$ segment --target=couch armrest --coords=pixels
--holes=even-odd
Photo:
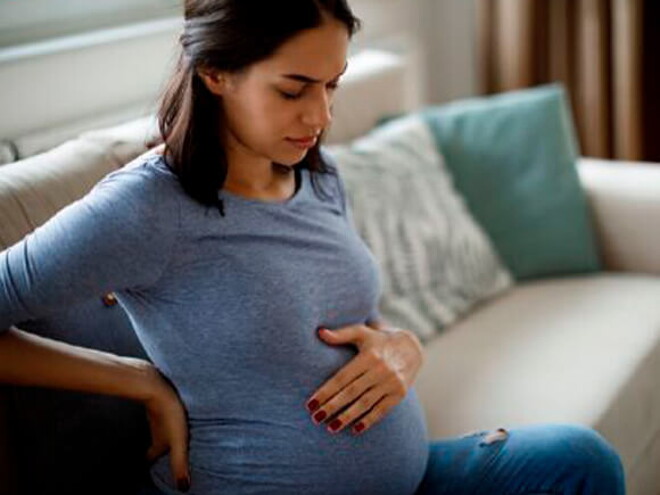
[[[581,158],[578,162],[578,171],[581,182],[586,192],[594,220],[599,245],[605,266],[607,270],[651,273],[660,275],[660,164]]]

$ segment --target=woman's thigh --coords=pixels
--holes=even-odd
[[[483,431],[459,437],[432,441],[429,446],[429,460],[424,478],[414,495],[453,495],[476,494],[503,495],[557,494],[566,495],[621,495],[625,493],[623,469],[618,455],[602,436],[592,429],[583,426],[566,424],[544,424],[525,426],[508,430]]]

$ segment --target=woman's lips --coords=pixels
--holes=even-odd
[[[295,146],[302,149],[306,149],[310,148],[314,146],[316,142],[316,137],[310,137],[306,138],[298,139],[290,138],[286,138],[286,140]]]

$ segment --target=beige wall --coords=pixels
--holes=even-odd
[[[475,32],[475,0],[421,0],[421,10],[424,14],[422,21],[428,53],[429,75],[428,79],[429,89],[429,99],[433,104],[476,95],[477,91],[477,76]]]
[[[372,42],[385,38],[406,37],[411,56],[418,67],[420,80],[419,85],[422,100],[429,103],[439,103],[476,95],[477,91],[477,76],[475,32],[475,0],[353,0],[355,11],[365,19],[365,32],[356,39],[358,43],[365,40]]]

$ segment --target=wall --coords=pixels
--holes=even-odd
[[[175,19],[144,23],[10,49],[0,50],[0,107],[4,116],[0,121],[0,139],[13,139],[24,156],[48,148],[90,126],[111,124],[152,111],[155,98],[171,60],[180,22]]]
[[[478,91],[477,76],[475,11],[476,0],[357,0],[353,0],[355,11],[365,19],[366,32],[364,37],[357,36],[356,42],[366,39],[370,44],[384,47],[397,51],[397,44],[405,47],[416,74],[419,78],[418,87],[421,101],[428,103],[440,103],[476,95]]]
[[[420,10],[423,14],[421,31],[424,33],[428,56],[429,76],[428,74],[429,98],[430,103],[441,103],[478,94],[476,51],[475,0],[421,0]]]

